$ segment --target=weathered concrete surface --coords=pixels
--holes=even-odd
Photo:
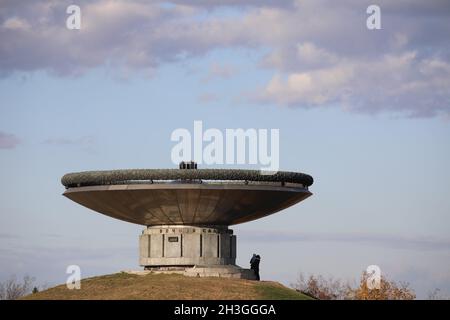
[[[228,265],[224,266],[198,266],[191,268],[186,268],[183,274],[186,276],[197,277],[214,277],[235,278],[252,280],[256,280],[256,276],[253,270],[249,269],[245,269],[235,265]]]
[[[198,266],[182,268],[172,268],[174,269],[166,268],[156,268],[152,270],[124,270],[123,272],[131,274],[140,275],[146,275],[151,273],[160,274],[181,274],[185,276],[192,277],[212,277],[231,278],[252,280],[256,280],[256,277],[254,271],[250,269],[245,269],[240,267],[236,265],[226,265],[222,266]]]
[[[154,226],[145,228],[140,238],[140,265],[149,268],[169,266],[189,266],[202,265],[206,266],[223,265],[234,265],[236,258],[236,238],[231,230],[226,227],[222,226],[199,227],[195,226]]]
[[[229,182],[220,184],[208,183],[164,183],[107,185],[78,187],[68,188],[63,195],[86,207],[109,216],[126,221],[147,226],[158,225],[231,225],[251,221],[277,212],[295,204],[305,199],[311,195],[307,188],[301,184],[263,183],[251,184]]]

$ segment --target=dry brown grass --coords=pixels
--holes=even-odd
[[[64,284],[38,293],[29,295],[24,299],[59,299],[63,300],[76,299],[88,299],[93,300],[116,299],[180,300],[224,300],[235,299],[240,300],[247,299],[251,300],[258,299],[307,299],[307,297],[278,283],[265,281],[260,282],[238,279],[212,278],[191,278],[176,274],[150,274],[143,276],[122,273],[90,278],[81,281],[81,290],[68,290]]]

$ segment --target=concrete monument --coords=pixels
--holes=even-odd
[[[253,271],[235,266],[237,249],[235,236],[229,226],[254,220],[272,214],[295,204],[309,197],[312,193],[307,189],[313,182],[313,178],[306,174],[294,172],[279,172],[270,176],[254,170],[197,169],[197,165],[192,162],[186,163],[182,162],[179,169],[148,169],[97,171],[70,173],[63,176],[62,183],[66,188],[64,196],[88,208],[114,218],[146,226],[141,235],[139,243],[140,263],[145,269],[158,272],[167,271],[175,271],[194,276],[218,276],[254,279]]]

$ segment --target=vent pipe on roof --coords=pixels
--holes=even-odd
[[[179,169],[197,169],[197,163],[193,161],[186,162],[182,161],[179,165]]]

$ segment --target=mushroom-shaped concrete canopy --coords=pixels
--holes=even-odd
[[[159,225],[190,225],[194,226],[217,225],[227,226],[254,220],[274,213],[300,202],[311,195],[308,188],[313,182],[313,178],[306,174],[294,172],[284,172],[280,171],[275,174],[264,174],[265,172],[254,170],[200,169],[187,170],[178,169],[134,169],[130,170],[94,171],[65,174],[61,180],[66,189],[64,196],[86,207],[106,215],[129,222],[150,226]]]

